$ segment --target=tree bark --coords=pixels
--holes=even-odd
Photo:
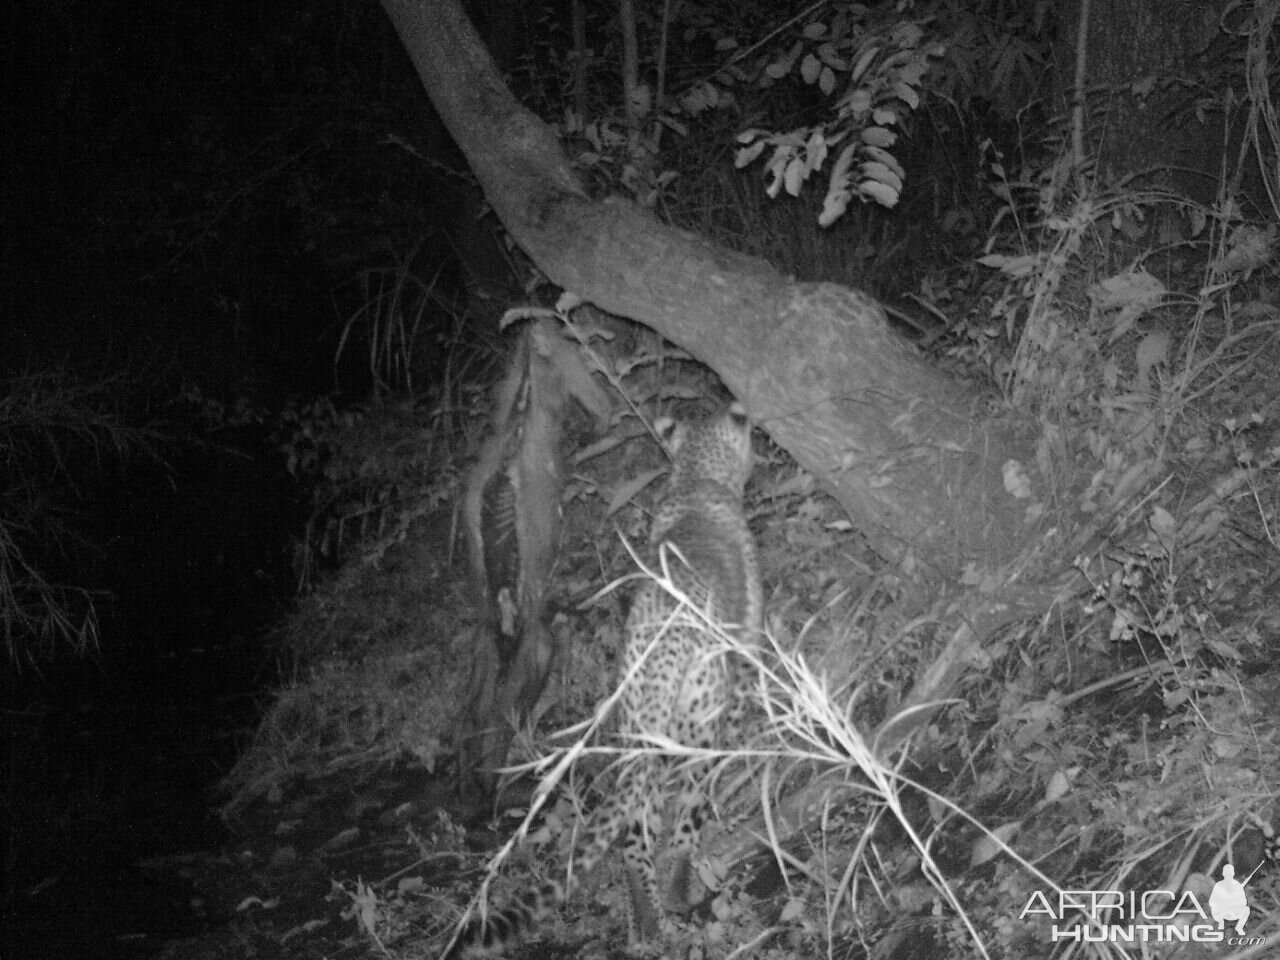
[[[1214,201],[1220,174],[1223,130],[1218,122],[1172,123],[1170,118],[1189,115],[1188,101],[1194,96],[1184,84],[1170,82],[1194,76],[1229,4],[1228,0],[1117,0],[1089,4],[1085,29],[1085,84],[1092,123],[1083,154],[1098,157],[1102,173],[1109,182],[1137,174],[1135,185],[1165,187],[1205,203]],[[1082,0],[1067,0],[1054,6],[1063,41],[1056,46],[1057,101],[1064,105],[1073,102],[1074,55],[1079,48]]]

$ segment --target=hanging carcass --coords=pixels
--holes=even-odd
[[[492,428],[467,479],[464,518],[473,585],[479,611],[472,672],[459,732],[460,789],[466,799],[479,801],[489,795],[496,781],[493,771],[505,762],[515,723],[525,720],[545,687],[558,647],[546,620],[546,599],[559,549],[565,469],[566,424],[576,400],[600,426],[607,425],[610,413],[609,397],[588,370],[579,347],[565,338],[560,323],[549,318],[523,323],[516,333],[519,339],[507,373],[495,392]]]

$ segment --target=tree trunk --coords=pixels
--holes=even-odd
[[[692,234],[669,227],[625,201],[589,199],[550,129],[513,99],[455,0],[382,0],[436,108],[470,164],[496,214],[536,265],[557,284],[605,310],[648,325],[715,370],[759,425],[835,496],[864,535],[901,576],[915,582],[918,606],[967,625],[916,683],[907,706],[948,695],[987,632],[1005,621],[1037,611],[1063,584],[1064,563],[1095,533],[1095,525],[1047,531],[1027,517],[1028,503],[1005,492],[1006,462],[1019,460],[1037,498],[1049,497],[1037,483],[1036,455],[1016,441],[1006,421],[987,415],[996,405],[984,389],[940,373],[889,327],[880,305],[863,293],[835,285],[796,282],[762,261],[722,249]]]
[[[1101,171],[1108,181],[1137,173],[1139,186],[1161,186],[1203,202],[1213,202],[1221,174],[1222,128],[1214,122],[1170,123],[1171,117],[1189,115],[1188,101],[1204,91],[1189,91],[1184,78],[1193,77],[1210,41],[1217,35],[1221,16],[1229,5],[1228,0],[1095,0],[1087,6],[1085,83],[1093,137],[1086,140],[1085,154],[1099,157]],[[1083,0],[1069,0],[1054,7],[1064,41],[1056,46],[1057,101],[1063,108],[1073,102],[1073,85]]]

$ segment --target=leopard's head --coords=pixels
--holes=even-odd
[[[664,416],[655,422],[655,430],[672,458],[671,486],[677,489],[708,481],[719,484],[740,496],[752,468],[751,425],[741,404],[735,400],[718,414],[697,423],[678,423]]]

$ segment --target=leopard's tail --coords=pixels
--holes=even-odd
[[[498,957],[530,936],[544,918],[558,909],[566,899],[565,889],[559,884],[549,881],[520,896],[515,902],[500,909],[489,910],[485,915],[471,919],[458,934],[443,960],[475,960]]]

